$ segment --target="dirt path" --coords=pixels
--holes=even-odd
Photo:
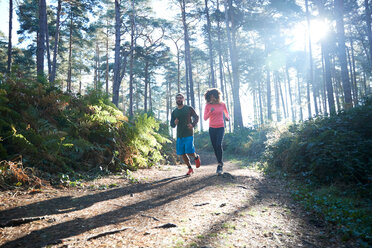
[[[0,247],[7,247],[169,247],[343,247],[339,240],[332,235],[323,223],[304,211],[291,200],[282,182],[278,180],[267,178],[257,171],[240,167],[230,162],[225,163],[225,176],[217,176],[215,172],[216,164],[208,163],[214,159],[208,154],[202,157],[202,165],[191,178],[183,176],[187,171],[184,165],[168,166],[138,171],[133,176],[139,183],[132,184],[116,175],[87,183],[84,188],[56,189],[47,189],[37,195],[26,192],[0,192],[0,225],[9,224],[9,220],[43,216],[44,218],[17,226],[0,228]],[[114,188],[104,188],[110,185]]]

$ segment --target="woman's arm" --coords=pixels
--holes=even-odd
[[[228,111],[226,107],[225,103],[223,103],[223,111],[225,115],[226,120],[229,120],[230,118]]]
[[[206,104],[204,112],[204,120],[207,120],[210,116],[210,108],[209,104]]]

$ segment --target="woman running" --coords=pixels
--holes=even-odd
[[[215,154],[218,164],[216,173],[220,176],[223,172],[223,164],[222,157],[223,153],[222,144],[225,129],[224,124],[224,116],[226,121],[229,121],[229,114],[226,107],[225,103],[220,101],[221,92],[215,88],[211,88],[213,89],[208,89],[204,96],[207,103],[205,107],[204,114],[204,120],[209,120],[209,132],[211,141]]]

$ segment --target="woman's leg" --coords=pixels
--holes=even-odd
[[[222,144],[224,135],[224,128],[222,127],[223,128],[218,128],[216,134],[216,155],[218,163],[222,165],[223,164],[222,160],[223,154]]]
[[[209,132],[211,143],[216,157],[216,159],[218,155],[217,154],[217,128],[209,128]]]

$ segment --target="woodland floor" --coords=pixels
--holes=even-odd
[[[111,176],[84,183],[84,186],[58,189],[47,187],[37,194],[32,191],[12,191],[0,192],[0,247],[161,247],[334,247],[353,247],[353,245],[343,243],[332,232],[331,228],[311,214],[305,211],[291,199],[284,182],[277,179],[270,178],[255,170],[241,167],[231,162],[225,162],[225,173],[222,177],[215,174],[216,165],[212,154],[203,154],[201,167],[190,177],[183,176],[187,170],[185,165],[163,165],[152,169],[136,171],[133,175],[139,182],[133,183],[120,176]],[[18,225],[8,226],[22,218],[31,222]],[[30,217],[43,217],[38,219]]]

